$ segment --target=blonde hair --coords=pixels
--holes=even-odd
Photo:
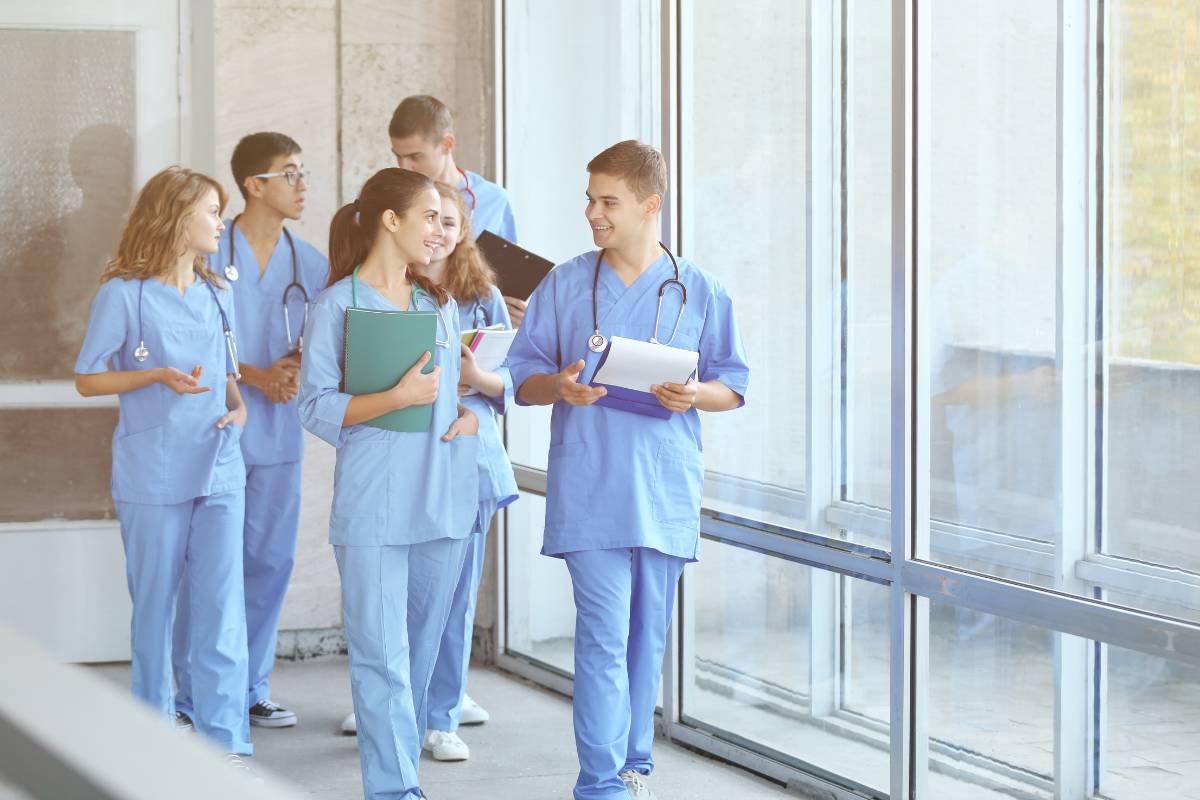
[[[458,209],[462,223],[460,234],[462,238],[448,258],[442,286],[460,303],[487,299],[490,295],[492,285],[496,283],[496,275],[471,237],[470,215],[460,190],[439,181],[436,186],[440,196],[453,201]]]
[[[625,140],[609,147],[593,158],[587,165],[587,173],[609,175],[622,179],[640,202],[655,194],[665,198],[667,186],[667,172],[664,158],[658,150],[637,140]]]
[[[211,177],[185,167],[171,166],[151,177],[140,191],[121,236],[116,255],[108,264],[101,277],[102,282],[113,278],[136,279],[154,278],[168,273],[183,252],[186,229],[195,211],[195,207],[209,190],[215,190],[218,196],[220,209],[224,210],[228,198],[221,185]],[[201,278],[217,286],[222,286],[216,275],[208,269],[207,256],[196,255],[193,268]]]

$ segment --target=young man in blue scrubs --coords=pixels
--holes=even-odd
[[[476,239],[485,229],[512,242],[517,242],[516,224],[511,202],[506,190],[476,173],[458,166],[453,155],[455,143],[451,110],[437,98],[427,95],[415,95],[404,99],[396,108],[388,126],[392,152],[399,167],[416,171],[435,181],[458,187],[462,193],[471,217],[472,234]],[[518,298],[505,297],[514,326],[520,325],[526,303]]]
[[[262,132],[245,136],[235,148],[231,161],[232,174],[245,201],[244,211],[226,224],[217,253],[210,257],[211,270],[222,276],[232,291],[237,314],[241,383],[251,422],[241,442],[247,472],[243,556],[247,634],[249,655],[248,703],[250,724],[265,727],[295,726],[297,714],[271,701],[269,681],[275,655],[278,622],[294,562],[300,507],[302,432],[295,400],[298,391],[302,333],[308,305],[327,284],[328,262],[320,252],[285,228],[284,221],[301,219],[308,186],[300,146],[284,133]],[[191,713],[191,683],[183,648],[190,622],[184,603],[177,617],[175,636],[176,708]]]
[[[536,290],[508,358],[518,404],[553,405],[543,554],[565,558],[577,607],[573,717],[580,772],[573,792],[576,800],[607,798],[653,799],[644,777],[652,772],[653,717],[676,584],[686,562],[696,560],[704,469],[699,411],[728,411],[742,406],[750,376],[730,298],[715,278],[684,258],[675,261],[659,242],[660,214],[668,176],[660,152],[637,141],[621,141],[589,162],[586,217],[598,248],[557,266]],[[596,404],[607,392],[588,385],[602,357],[588,346],[597,329],[602,337],[650,339],[699,353],[696,377],[683,385],[666,383],[652,387],[659,404],[673,413],[666,419]],[[677,277],[686,288],[686,302],[676,286],[664,282]],[[661,296],[661,319],[654,329]]]

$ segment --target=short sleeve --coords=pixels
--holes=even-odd
[[[698,377],[701,382],[718,381],[737,393],[741,399],[739,406],[744,405],[749,379],[749,368],[740,333],[735,316],[732,299],[719,284],[714,284],[712,293],[709,297],[704,326],[701,332],[699,352]]]
[[[552,271],[540,284],[530,299],[524,318],[509,352],[508,363],[517,404],[524,405],[519,397],[520,388],[529,377],[538,374],[552,374],[561,371],[555,300],[556,271]]]
[[[110,370],[110,359],[125,347],[138,347],[136,342],[130,344],[131,332],[130,314],[126,299],[126,282],[120,279],[111,279],[102,284],[92,303],[85,337],[73,371],[79,374],[99,374]]]

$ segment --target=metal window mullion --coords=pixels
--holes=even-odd
[[[1091,235],[1088,188],[1090,92],[1088,0],[1058,0],[1056,108],[1057,114],[1056,360],[1059,378],[1058,407],[1059,447],[1059,531],[1054,550],[1054,589],[1081,595],[1088,589],[1077,577],[1075,566],[1087,556],[1089,535],[1090,461],[1089,433],[1095,397],[1089,389],[1092,370],[1088,330],[1088,270]],[[1064,632],[1054,633],[1054,771],[1056,800],[1082,800],[1089,794],[1089,678],[1093,672],[1089,641]]]
[[[919,645],[922,622],[927,619],[928,603],[905,591],[903,567],[917,543],[914,529],[916,505],[922,487],[916,483],[920,475],[919,450],[914,429],[916,331],[914,279],[914,167],[916,163],[916,99],[915,2],[893,0],[891,6],[891,333],[891,531],[892,583],[890,591],[890,796],[895,800],[920,797],[924,783],[927,746],[923,720],[927,649]]]
[[[806,110],[807,133],[806,162],[806,247],[806,439],[807,529],[812,532],[824,531],[826,511],[833,499],[835,442],[834,392],[838,391],[834,370],[835,357],[842,343],[835,333],[834,299],[840,276],[836,231],[838,152],[841,92],[838,65],[840,51],[836,30],[834,2],[809,5]],[[810,714],[815,717],[831,715],[837,707],[839,619],[839,581],[834,573],[822,570],[810,571],[810,611],[809,686]]]

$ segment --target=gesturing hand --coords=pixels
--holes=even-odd
[[[579,377],[586,364],[583,360],[578,360],[557,374],[556,379],[556,388],[561,399],[574,406],[582,406],[594,404],[599,399],[607,394],[607,390],[602,387],[595,388],[578,382]]]
[[[204,368],[200,365],[196,365],[190,374],[184,373],[180,370],[172,367],[166,367],[160,368],[160,373],[157,381],[179,394],[198,394],[211,391],[211,387],[199,387],[199,381]]]
[[[427,351],[418,360],[404,375],[393,388],[398,408],[432,404],[436,399],[438,395],[440,372],[440,367],[434,367],[432,371],[427,374],[422,373],[422,368],[431,360],[431,353]]]

